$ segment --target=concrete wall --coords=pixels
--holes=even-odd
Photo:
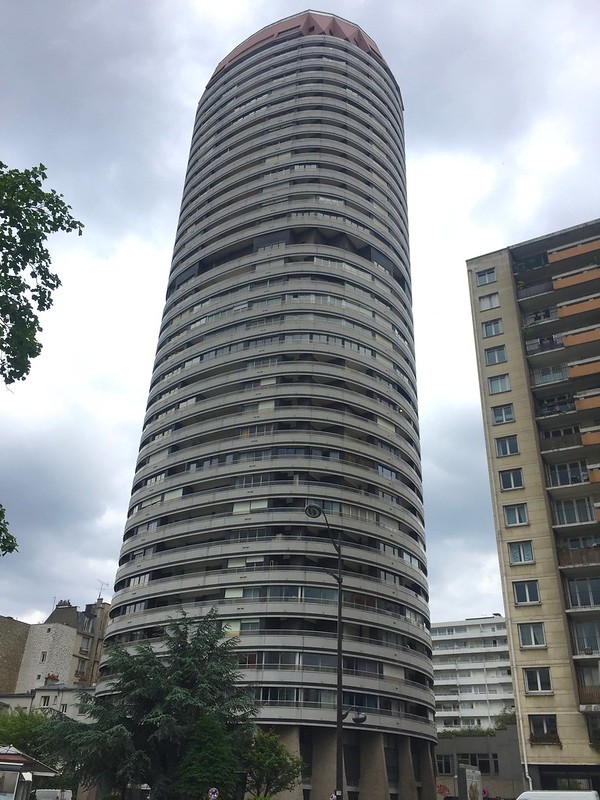
[[[75,651],[77,632],[74,628],[59,624],[43,624],[32,625],[28,635],[16,687],[16,692],[24,692],[43,686],[47,675],[55,675],[58,681],[68,681],[72,679],[73,658]]]
[[[0,693],[10,693],[15,691],[22,659],[30,627],[27,623],[21,622],[10,617],[0,616]]]

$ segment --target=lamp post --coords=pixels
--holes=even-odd
[[[342,800],[344,783],[343,754],[343,723],[345,716],[343,710],[343,639],[342,616],[342,586],[343,582],[342,571],[341,542],[341,527],[338,526],[338,532],[337,539],[333,538],[327,516],[323,508],[314,504],[307,504],[304,509],[305,514],[311,519],[317,519],[323,516],[328,534],[337,555],[337,571],[330,573],[338,585],[337,611],[337,697],[336,720],[336,778],[335,797]]]

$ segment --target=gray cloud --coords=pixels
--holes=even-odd
[[[46,162],[51,185],[62,191],[87,228],[82,240],[53,245],[54,263],[65,281],[54,312],[44,321],[45,348],[27,383],[12,394],[0,392],[0,494],[21,543],[19,554],[0,560],[0,613],[26,615],[48,609],[52,596],[64,595],[81,604],[94,598],[97,579],[112,580],[123,526],[182,185],[195,106],[214,67],[239,41],[273,20],[300,10],[294,0],[232,0],[216,5],[189,0],[142,3],[103,0],[14,3],[3,0],[0,51],[1,160],[17,167]],[[332,0],[328,9],[357,22],[377,41],[401,87],[406,107],[407,154],[414,178],[409,190],[417,323],[428,546],[434,618],[499,611],[499,588],[464,275],[465,258],[599,216],[598,87],[600,68],[596,38],[600,13],[597,1],[513,0],[491,5],[472,0],[390,3],[385,0]]]

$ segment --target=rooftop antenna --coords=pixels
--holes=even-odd
[[[109,586],[108,582],[100,581],[102,580],[97,579],[96,583],[99,583],[99,591],[98,600],[101,600],[102,598],[103,589]]]

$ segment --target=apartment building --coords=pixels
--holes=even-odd
[[[407,223],[402,104],[399,88],[376,44],[356,25],[333,15],[304,12],[264,28],[235,48],[217,67],[199,103],[149,397],[105,645],[160,640],[165,623],[181,609],[198,616],[217,606],[225,629],[239,637],[239,668],[261,702],[261,723],[275,729],[306,764],[305,783],[293,795],[307,800],[331,795],[335,772],[337,587],[331,576],[338,559],[331,541],[342,537],[344,706],[367,714],[359,729],[349,716],[344,735],[345,781],[351,799],[433,798],[434,711]]]
[[[523,764],[535,787],[547,789],[567,785],[600,787],[600,682],[599,669],[600,647],[600,219],[496,251],[468,261],[468,269],[490,478],[494,510]]]
[[[492,616],[449,622],[432,623],[431,630],[433,643],[434,689],[436,700],[436,726],[438,731],[466,728],[492,728],[498,715],[514,705],[514,700],[505,620],[499,613]]]

